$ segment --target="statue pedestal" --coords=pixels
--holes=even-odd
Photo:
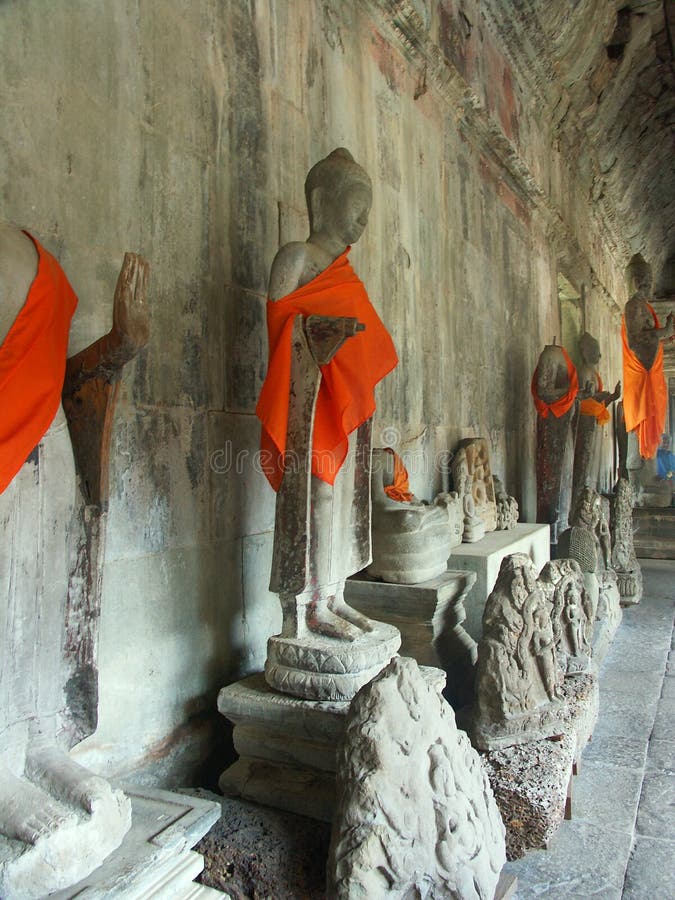
[[[221,689],[218,699],[218,710],[234,724],[233,742],[241,758],[221,774],[219,785],[225,795],[244,799],[324,821],[332,821],[336,798],[335,775],[337,763],[337,747],[344,730],[349,701],[317,701],[305,700],[275,691],[267,683],[261,672]],[[422,671],[426,680],[442,691],[445,681],[444,672],[425,666]]]
[[[448,677],[448,685],[445,692],[453,706],[457,708],[472,701],[476,644],[464,628],[466,597],[477,579],[474,572],[449,570],[430,580],[414,584],[399,584],[380,582],[362,574],[350,577],[345,584],[345,599],[353,607],[367,616],[396,626],[401,635],[401,655],[413,657],[421,666],[433,666],[444,669]]]
[[[506,828],[507,859],[511,860],[521,858],[528,850],[545,848],[565,818],[573,818],[573,777],[578,771],[581,754],[590,738],[598,716],[598,684],[595,676],[583,675],[566,678],[562,690],[567,711],[563,737],[559,740],[541,740],[481,753],[491,785]]]
[[[464,543],[453,549],[448,564],[449,568],[475,572],[477,576],[476,582],[465,598],[466,618],[464,628],[475,641],[479,641],[482,636],[482,616],[487,599],[495,584],[502,560],[507,556],[514,553],[527,553],[539,572],[550,557],[549,525],[519,523],[511,530],[490,532],[479,542],[468,544]]]
[[[90,875],[67,889],[50,895],[51,900],[67,900],[81,896],[126,898],[130,900],[141,900],[145,898],[170,897],[176,900],[213,900],[227,896],[219,891],[193,882],[205,866],[201,854],[190,849],[206,834],[221,815],[221,805],[212,801],[162,790],[125,786],[125,794],[131,800],[132,824],[121,846],[108,857],[105,862]]]

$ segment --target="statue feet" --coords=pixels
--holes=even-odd
[[[4,765],[0,769],[0,832],[9,838],[22,841],[28,844],[35,844],[41,836],[55,831],[74,817],[64,810],[41,790],[26,779],[14,776]]]
[[[26,765],[26,771],[33,781],[55,796],[69,804],[79,807],[92,814],[97,803],[102,803],[109,797],[111,789],[106,781],[75,762],[63,751],[55,746],[49,746],[29,753]]]
[[[324,600],[310,602],[306,611],[306,622],[310,631],[329,637],[350,641],[356,641],[362,634],[361,629],[330,609],[328,603]]]
[[[329,606],[335,614],[355,626],[362,632],[371,633],[374,628],[373,622],[366,616],[347,604],[341,596],[336,595],[329,602]]]

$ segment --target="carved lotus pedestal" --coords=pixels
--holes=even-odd
[[[233,741],[240,758],[220,775],[219,786],[225,795],[244,799],[324,821],[332,821],[336,799],[335,775],[337,766],[337,747],[343,735],[350,701],[316,701],[306,700],[277,692],[268,685],[263,674],[259,673],[221,689],[218,700],[218,710],[234,724]],[[445,683],[444,673],[436,668],[423,667],[422,672],[426,681],[440,691]]]
[[[375,622],[373,631],[365,633],[355,641],[340,640],[312,633],[310,637],[286,637],[279,635],[269,638],[267,658],[265,665],[265,677],[270,686],[280,691],[302,699],[336,701],[351,700],[358,690],[382,670],[396,653],[400,646],[401,638],[398,628],[379,622]]]

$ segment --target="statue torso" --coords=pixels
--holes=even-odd
[[[654,319],[647,303],[644,299],[634,298],[627,302],[625,309],[625,321],[627,338],[629,346],[646,370],[650,370],[655,360],[659,344],[659,338],[655,331]]]

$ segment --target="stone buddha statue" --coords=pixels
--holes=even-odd
[[[567,523],[572,483],[572,423],[577,407],[578,381],[576,370],[564,348],[556,344],[554,339],[553,344],[546,346],[540,355],[533,377],[531,387],[537,413],[537,456],[536,461],[537,483],[537,522],[551,525],[551,543],[555,547],[559,532]]]
[[[268,371],[256,409],[262,424],[261,448],[269,463],[265,472],[277,494],[271,590],[279,594],[283,613],[282,634],[269,639],[265,678],[276,689],[310,699],[346,699],[387,663],[397,648],[398,632],[390,626],[376,625],[344,602],[344,579],[368,565],[371,559],[370,484],[371,418],[374,408],[374,386],[398,363],[393,343],[347,258],[366,226],[372,201],[371,179],[346,150],[341,147],[313,166],[304,184],[311,228],[307,241],[284,244],[273,261],[269,282],[268,325],[270,348]]]
[[[658,479],[655,459],[664,428],[668,397],[663,365],[663,342],[672,339],[675,334],[675,316],[672,312],[668,314],[665,325],[661,327],[655,311],[650,302],[653,295],[652,269],[640,255],[635,255],[627,268],[630,298],[625,307],[622,322],[623,363],[624,373],[624,395],[618,433],[619,451],[619,476],[630,478],[636,491],[638,504],[652,506],[670,506],[673,490],[669,483]]]
[[[462,501],[456,492],[438,494],[431,504],[418,499],[408,489],[406,473],[406,490],[394,492],[390,489],[395,481],[396,457],[386,449],[374,449],[372,459],[372,548],[373,560],[368,569],[369,575],[391,583],[411,584],[430,580],[445,571],[452,548],[459,545],[462,541],[464,515]]]
[[[64,655],[65,621],[69,576],[75,562],[77,481],[72,446],[61,397],[71,317],[78,301],[55,259],[33,238],[13,226],[0,223],[0,405],[4,415],[0,427],[0,723],[0,896],[42,896],[87,876],[119,843],[131,824],[128,798],[71,759],[64,744],[68,672]],[[141,302],[145,283],[145,262],[129,254],[117,286],[114,327],[94,355],[104,368],[111,360],[110,352],[126,335],[126,326],[134,320],[133,301]],[[91,360],[93,345],[68,362],[84,379],[85,360]]]
[[[621,382],[618,382],[612,392],[604,391],[598,368],[601,357],[599,342],[590,334],[584,331],[579,340],[579,349],[582,361],[577,371],[580,388],[579,395],[581,401],[575,440],[573,475],[573,489],[571,507],[575,507],[581,489],[585,484],[597,489],[601,466],[600,454],[599,429],[609,422],[610,416],[607,407],[619,398],[621,393]]]

